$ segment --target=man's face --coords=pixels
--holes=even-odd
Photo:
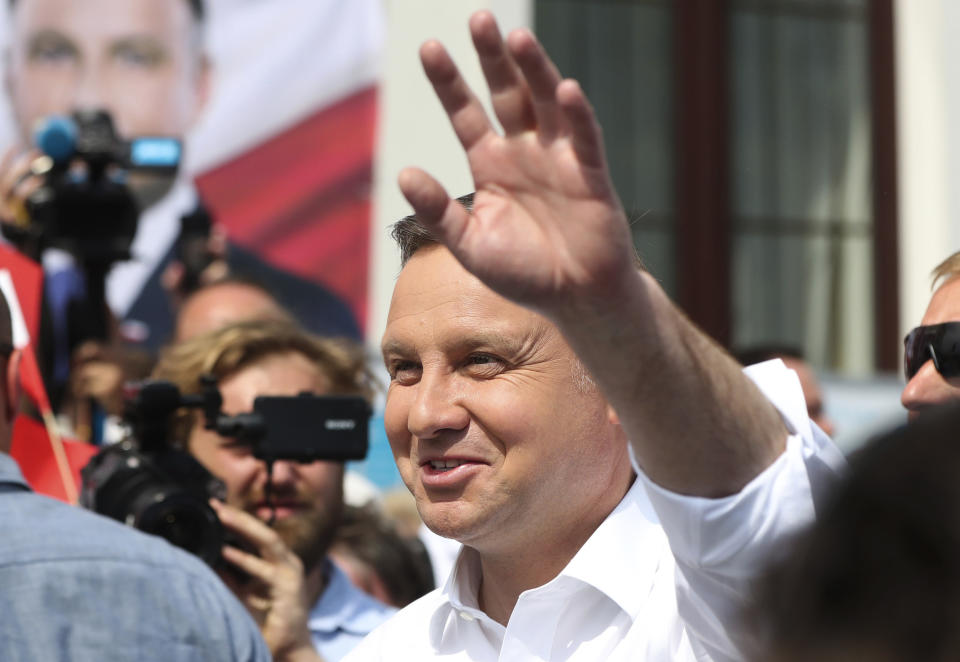
[[[622,430],[599,392],[582,378],[574,354],[557,329],[542,317],[501,298],[465,271],[446,249],[434,246],[420,249],[403,268],[395,288],[382,345],[385,363],[391,377],[385,412],[386,431],[403,481],[415,496],[422,519],[434,531],[483,551],[509,551],[555,539],[561,533],[590,521],[595,527],[620,499],[632,473]]]
[[[305,463],[278,461],[273,465],[271,497],[276,507],[275,528],[289,547],[300,556],[307,568],[321,558],[328,547],[342,510],[343,464],[321,461]],[[247,511],[267,522],[272,512],[265,499],[266,471],[264,463],[253,456],[249,447],[205,429],[198,420],[191,433],[188,442],[188,450],[212,473],[225,482],[227,489],[227,503]],[[224,413],[231,415],[252,411],[254,399],[262,395],[294,395],[304,392],[322,394],[329,391],[328,383],[308,359],[297,353],[282,353],[268,356],[236,372],[219,383]]]
[[[11,19],[11,42],[7,67],[7,84],[11,103],[25,144],[29,144],[36,121],[51,114],[67,114],[76,109],[108,109],[121,136],[162,135],[182,138],[195,121],[206,95],[207,78],[196,24],[186,0],[17,0]]]
[[[908,411],[908,415],[912,420],[925,408],[960,399],[960,378],[945,379],[936,369],[932,360],[928,360],[905,386],[901,396],[901,402]],[[921,325],[931,325],[947,322],[960,321],[960,277],[953,277],[936,290],[921,321]]]

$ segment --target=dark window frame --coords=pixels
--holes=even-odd
[[[677,117],[676,206],[678,303],[699,326],[721,343],[728,346],[732,335],[731,266],[732,240],[729,183],[730,172],[729,117],[729,4],[725,1],[675,0],[675,50]],[[893,0],[870,0],[868,7],[872,163],[871,182],[874,266],[873,280],[875,344],[874,368],[896,372],[899,359],[899,300],[898,219]],[[701,112],[703,108],[716,109],[710,113]]]

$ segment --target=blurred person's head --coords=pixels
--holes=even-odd
[[[181,306],[177,315],[175,330],[175,342],[181,342],[237,322],[260,319],[283,321],[292,321],[291,317],[268,291],[255,283],[238,279],[228,279],[204,286],[190,294]]]
[[[770,344],[750,347],[735,351],[734,355],[740,363],[746,366],[778,358],[782,360],[786,366],[797,374],[801,385],[809,416],[827,435],[832,436],[835,431],[834,423],[826,414],[823,401],[822,390],[813,370],[799,349],[791,346]]]
[[[14,350],[11,311],[3,291],[0,289],[0,452],[8,453],[10,449],[12,434],[13,420],[16,414],[19,394],[19,382],[17,373],[19,354],[19,350]]]
[[[355,586],[384,603],[401,608],[434,589],[432,569],[425,549],[417,538],[406,538],[400,535],[390,521],[371,508],[360,508],[347,506],[330,551],[330,556],[347,575]]]
[[[209,93],[209,68],[202,44],[203,5],[197,0],[10,0],[10,40],[6,60],[6,87],[22,143],[29,146],[37,121],[50,115],[65,115],[77,110],[107,110],[112,116],[120,136],[155,135],[183,138],[198,118]]]
[[[371,397],[372,383],[361,349],[344,341],[315,337],[286,322],[263,320],[236,324],[167,348],[161,357],[153,377],[173,381],[186,395],[200,392],[200,375],[210,374],[216,378],[223,400],[222,411],[229,415],[251,412],[257,396],[291,396],[306,392],[317,394],[347,394]],[[274,527],[287,545],[300,557],[308,571],[322,558],[330,543],[343,507],[343,463],[322,461],[306,463],[275,461],[270,479],[270,502],[266,496],[268,476],[264,462],[254,457],[249,446],[205,429],[200,413],[183,410],[174,418],[173,441],[183,446],[227,486],[226,502],[267,521],[274,515]]]
[[[924,409],[960,399],[960,369],[954,376],[955,368],[960,367],[960,251],[950,256],[934,269],[932,273],[934,292],[919,326],[907,338],[905,363],[907,382],[901,395],[901,401],[911,419]]]
[[[758,660],[784,662],[806,660],[903,662],[960,660],[960,480],[960,410],[955,406],[930,413],[869,443],[851,459],[850,473],[818,516],[817,522],[789,546],[791,556],[771,569],[760,587],[760,599],[748,619],[769,645]]]

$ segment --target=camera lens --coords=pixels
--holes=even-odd
[[[223,537],[223,532],[217,516],[207,504],[175,488],[165,489],[170,486],[160,486],[159,489],[146,491],[140,494],[130,509],[135,518],[135,526],[142,531],[162,537],[171,543],[192,553],[211,565],[219,558]]]

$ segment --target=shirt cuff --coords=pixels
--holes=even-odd
[[[639,476],[669,540],[674,556],[686,566],[704,568],[723,568],[726,574],[749,576],[756,573],[756,563],[769,563],[771,547],[782,544],[783,538],[813,521],[815,512],[812,486],[807,464],[811,459],[836,448],[813,434],[798,377],[778,359],[747,368],[745,372],[779,411],[789,432],[785,451],[768,467],[736,494],[716,499],[680,495],[660,487],[640,471]]]

